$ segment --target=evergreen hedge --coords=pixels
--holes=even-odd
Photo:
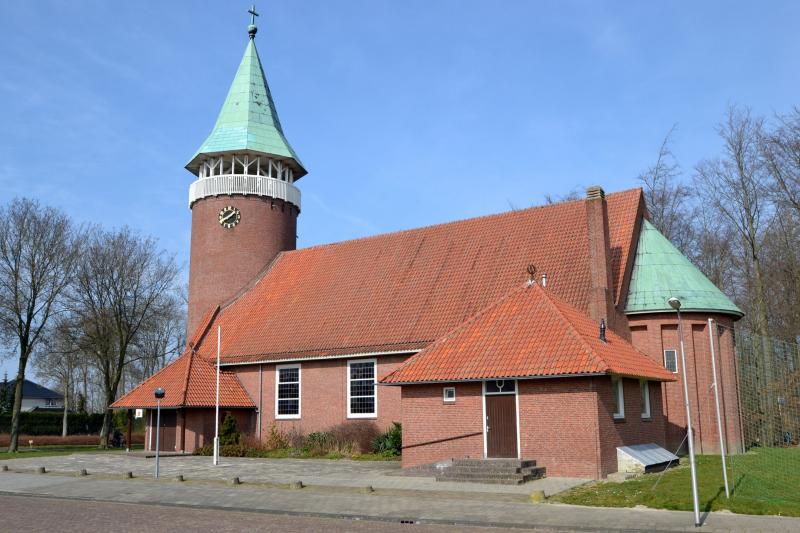
[[[61,435],[62,429],[63,413],[53,412],[32,412],[20,412],[19,433],[27,435]],[[72,435],[77,434],[96,434],[100,432],[102,425],[103,413],[68,413],[68,433]],[[11,413],[0,414],[0,433],[11,433]]]

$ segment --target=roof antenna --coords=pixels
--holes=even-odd
[[[599,337],[602,342],[606,342],[606,324],[604,319],[600,319],[599,332]]]
[[[529,278],[527,282],[527,287],[529,287],[534,284],[535,284],[535,280],[536,268],[533,264],[529,264],[527,268],[527,273],[529,274]]]

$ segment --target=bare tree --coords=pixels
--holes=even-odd
[[[45,337],[52,318],[58,312],[60,299],[70,280],[70,275],[78,255],[78,248],[73,225],[67,215],[56,209],[42,206],[36,201],[24,198],[15,200],[0,209],[0,334],[3,340],[16,345],[18,349],[18,364],[12,413],[11,436],[8,452],[16,452],[18,448],[19,418],[22,399],[22,391],[28,360]]]
[[[766,235],[774,210],[769,196],[770,184],[770,175],[762,157],[762,143],[764,135],[764,120],[752,116],[749,110],[732,107],[728,111],[726,120],[719,128],[719,134],[724,142],[724,153],[722,157],[701,162],[696,169],[697,182],[703,204],[718,212],[737,232],[743,244],[745,268],[752,271],[752,275],[746,276],[745,281],[751,287],[748,305],[751,311],[751,321],[755,330],[764,341],[762,376],[767,387],[774,381],[772,351],[769,341],[769,320],[767,308],[766,285],[762,254]],[[773,438],[774,432],[768,423],[764,425],[764,439]],[[763,402],[772,402],[766,394]]]
[[[763,155],[767,166],[775,181],[776,200],[793,209],[797,215],[800,215],[800,108],[795,108],[792,113],[778,117],[779,126],[764,137],[762,148]]]
[[[62,436],[68,436],[68,413],[73,403],[76,374],[84,355],[78,350],[73,328],[72,328],[68,318],[61,318],[56,324],[44,349],[39,351],[34,357],[33,364],[38,376],[47,381],[55,383],[63,392],[64,398],[62,425]]]
[[[692,211],[688,203],[692,195],[691,188],[680,182],[682,171],[671,149],[672,139],[678,125],[673,125],[665,136],[660,146],[656,162],[649,168],[638,176],[638,180],[642,183],[646,202],[651,220],[655,227],[684,253],[689,252],[693,244]]]
[[[81,349],[92,357],[103,383],[104,419],[100,437],[100,447],[106,447],[112,420],[110,405],[116,398],[125,367],[137,358],[136,343],[143,329],[147,324],[165,317],[170,311],[167,295],[172,291],[177,274],[177,268],[173,258],[158,250],[154,240],[137,235],[128,228],[110,232],[96,228],[91,232],[86,244],[86,252],[79,263],[70,295],[70,305],[80,331]]]

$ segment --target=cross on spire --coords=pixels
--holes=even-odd
[[[251,5],[251,8],[247,11],[251,16],[250,24],[248,27],[248,32],[250,39],[254,39],[257,32],[257,28],[255,24],[255,17],[259,16],[255,9],[255,5]]]

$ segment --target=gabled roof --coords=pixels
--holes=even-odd
[[[299,159],[284,135],[254,41],[250,39],[213,130],[186,166],[191,171],[196,174],[199,167],[199,156],[250,150],[274,156],[286,160],[294,169],[294,179],[298,179],[307,173]]]
[[[26,399],[63,399],[63,395],[60,393],[38,384],[27,379],[24,379],[22,387],[22,397]],[[7,381],[7,388],[8,394],[13,394],[16,386],[16,379]],[[0,381],[0,388],[4,387],[5,383]]]
[[[223,364],[383,352],[413,352],[423,348],[523,283],[528,277],[526,270],[531,263],[548,276],[548,290],[578,309],[587,309],[590,282],[586,201],[578,200],[281,253],[256,283],[216,315],[213,326],[221,325]],[[615,299],[618,299],[637,221],[643,204],[640,188],[607,195]],[[197,349],[203,357],[215,358],[216,342],[202,341]]]
[[[642,226],[630,281],[625,313],[630,314],[661,312],[674,312],[667,302],[673,295],[681,300],[681,312],[695,311],[724,313],[740,317],[745,314],[697,268],[663,235],[649,221],[644,220]]]
[[[609,329],[606,333],[606,342],[599,339],[599,324],[577,309],[556,298],[550,290],[534,284],[513,291],[408,360],[398,369],[380,381],[387,384],[402,384],[426,382],[611,374],[662,381],[673,381],[674,376]]]
[[[161,402],[161,408],[196,407],[215,407],[216,391],[216,366],[211,362],[195,355],[190,348],[183,355],[149,378],[111,405],[112,408],[156,408],[154,390],[160,386],[166,393]],[[222,371],[220,375],[220,406],[224,408],[254,408],[255,404],[246,392],[234,373]]]

